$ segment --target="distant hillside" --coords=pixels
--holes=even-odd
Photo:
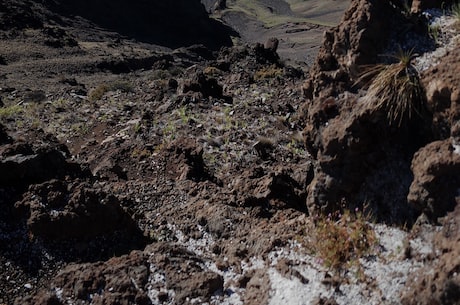
[[[2,28],[39,26],[44,22],[70,23],[78,20],[77,16],[82,17],[101,27],[141,41],[174,48],[201,43],[213,49],[231,45],[230,29],[217,21],[209,18],[205,9],[199,0],[183,0],[151,1],[133,0],[129,1],[119,0],[83,0],[79,1],[67,0],[2,0],[0,6],[0,15],[3,24]]]

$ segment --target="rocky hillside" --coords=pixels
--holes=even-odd
[[[436,1],[413,1],[411,9],[396,1],[352,0],[339,25],[314,28],[325,33],[309,70],[289,66],[278,54],[284,35],[260,43],[232,45],[232,37],[243,36],[231,21],[225,26],[225,14],[230,14],[235,1],[205,1],[206,8],[222,12],[212,20],[198,1],[91,1],[3,0],[0,7],[0,304],[430,304],[460,304],[460,204],[459,63],[460,22],[446,2],[441,9]],[[285,14],[309,10],[300,2],[259,1]]]

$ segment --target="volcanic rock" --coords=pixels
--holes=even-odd
[[[460,145],[453,144],[452,139],[445,139],[447,140],[433,142],[422,148],[414,155],[412,162],[412,170],[414,174],[414,179],[411,185],[407,200],[418,209],[422,211],[435,221],[438,217],[443,216],[448,212],[453,210],[457,203],[458,192],[460,184]]]
[[[434,248],[438,250],[438,257],[426,263],[424,268],[417,272],[411,275],[406,285],[406,289],[402,298],[402,304],[407,305],[452,304],[460,304],[460,267],[460,201],[457,197],[457,206],[455,210],[447,215],[443,221],[444,226],[434,239]]]
[[[311,98],[321,96],[326,97],[331,96],[335,96],[340,92],[351,89],[353,81],[359,70],[359,66],[372,64],[378,61],[378,56],[386,45],[391,32],[389,14],[397,18],[397,15],[392,12],[389,1],[378,1],[356,0],[351,2],[350,8],[346,11],[339,26],[333,28],[325,32],[323,42],[316,60],[310,72],[312,77],[305,83],[304,92],[307,98]]]

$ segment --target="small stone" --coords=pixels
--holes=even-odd
[[[28,283],[27,282],[24,286],[25,288],[30,290],[31,289],[33,288],[32,284]]]

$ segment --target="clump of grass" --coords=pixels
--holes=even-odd
[[[451,10],[452,15],[456,18],[456,23],[455,25],[457,30],[460,30],[460,2],[457,2],[452,5]]]
[[[23,107],[20,105],[13,105],[5,107],[0,107],[0,118],[10,118],[23,112]]]
[[[432,24],[428,25],[428,35],[429,35],[431,39],[433,39],[436,44],[438,44],[440,36],[442,33],[440,25],[436,24]]]
[[[254,77],[255,80],[268,79],[277,77],[283,75],[283,69],[278,67],[275,65],[270,65],[272,66],[265,67],[255,72]]]
[[[452,15],[458,20],[456,21],[460,21],[460,2],[457,2],[453,4],[451,8]]]
[[[134,88],[132,84],[126,81],[117,81],[110,83],[106,84],[102,84],[91,90],[88,97],[90,101],[96,101],[101,99],[104,95],[106,93],[110,91],[114,91],[118,90],[122,92],[133,92]]]
[[[222,71],[216,67],[208,66],[209,67],[205,67],[203,71],[204,74],[210,76],[217,76],[222,75]]]
[[[424,99],[423,88],[420,82],[418,72],[411,62],[415,56],[413,51],[404,51],[400,49],[398,54],[393,56],[399,62],[391,64],[379,64],[371,67],[367,67],[358,80],[358,82],[370,79],[370,83],[364,100],[367,109],[381,110],[387,113],[387,118],[390,125],[396,124],[399,128],[405,119],[411,119],[414,113],[422,117],[424,106]]]
[[[358,259],[366,255],[372,254],[378,242],[376,235],[369,223],[370,217],[357,209],[353,212],[345,208],[343,213],[337,212],[333,214],[319,216],[316,220],[315,227],[315,235],[316,237],[315,246],[317,254],[325,266],[332,269],[341,270],[344,266],[348,267],[356,263]]]

